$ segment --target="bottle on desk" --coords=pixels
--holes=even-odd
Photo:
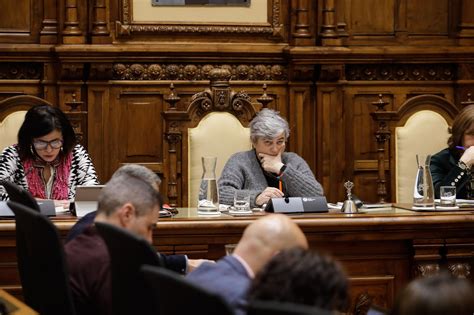
[[[434,188],[431,174],[430,169],[430,163],[431,155],[416,155],[417,164],[418,164],[414,187],[414,193],[413,202],[415,207],[434,207]]]

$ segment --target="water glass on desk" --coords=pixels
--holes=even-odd
[[[245,190],[236,190],[234,196],[234,211],[239,212],[239,211],[243,212],[247,212],[250,211],[250,195],[249,191]]]
[[[456,187],[454,186],[441,186],[440,189],[440,206],[447,207],[452,207],[456,206]]]

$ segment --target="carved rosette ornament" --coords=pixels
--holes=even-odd
[[[470,276],[470,272],[471,266],[467,263],[453,263],[448,265],[448,268],[452,274],[454,276],[458,278],[467,278]]]
[[[453,80],[455,79],[456,69],[455,65],[451,64],[369,64],[348,64],[346,67],[346,78],[350,81],[356,80],[371,81],[438,81]]]
[[[212,70],[225,70],[230,74],[228,80],[242,80],[246,81],[257,80],[286,81],[288,77],[288,70],[285,65],[277,64],[222,64],[220,65],[212,64],[140,64],[136,63],[132,64],[118,63],[113,65],[113,79],[118,80],[171,80],[175,81],[184,80],[188,81],[207,80],[214,80],[210,76]],[[223,75],[218,72],[213,75]]]
[[[440,268],[439,264],[435,263],[428,263],[426,264],[420,264],[416,265],[415,270],[415,276],[418,277],[426,277],[435,275],[439,273],[440,272]]]
[[[42,63],[13,63],[7,62],[9,63],[0,63],[0,79],[11,79],[15,80],[26,79],[40,79],[42,76]]]

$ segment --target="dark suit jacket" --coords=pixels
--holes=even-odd
[[[82,234],[85,229],[92,225],[96,216],[97,211],[89,213],[80,219],[71,229],[68,234],[66,239],[66,243],[70,242],[79,235]],[[161,254],[165,264],[166,268],[185,275],[187,268],[187,257],[184,255],[167,255]]]
[[[205,262],[192,272],[187,275],[187,279],[196,284],[210,291],[222,296],[234,310],[236,315],[245,314],[244,309],[247,303],[246,298],[247,292],[251,282],[251,279],[243,265],[233,256],[226,256],[215,263],[211,263]]]
[[[467,198],[467,191],[466,187],[470,180],[470,175],[458,166],[459,157],[456,157],[448,148],[439,152],[431,157],[430,169],[433,181],[435,193],[435,197],[439,199],[440,193],[440,186],[456,186],[456,197],[462,199]]]

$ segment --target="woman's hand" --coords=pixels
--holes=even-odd
[[[467,148],[464,152],[460,159],[460,161],[464,162],[467,166],[471,167],[474,163],[474,146],[470,146],[472,147]]]
[[[268,203],[268,201],[272,198],[282,198],[284,195],[282,191],[276,188],[272,187],[267,187],[262,193],[258,195],[255,202],[257,206],[261,206],[264,204]]]
[[[282,163],[281,156],[281,152],[274,156],[263,153],[258,154],[262,167],[265,171],[277,174],[279,174],[281,168],[284,164]]]

